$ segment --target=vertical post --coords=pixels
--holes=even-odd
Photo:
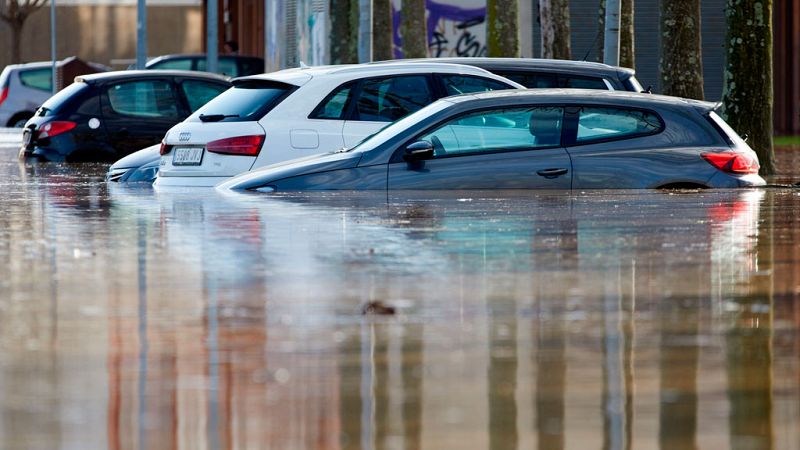
[[[147,61],[147,17],[146,0],[137,0],[137,41],[136,64],[136,68],[140,70],[144,69]]]
[[[372,29],[373,15],[372,0],[359,0],[358,50],[358,57],[359,63],[364,63],[372,61],[373,57],[372,44]]]
[[[51,74],[52,78],[52,93],[54,94],[58,91],[57,82],[57,71],[56,48],[56,13],[55,15],[56,0],[51,0],[50,13],[51,41],[51,58],[52,70]]]
[[[610,65],[615,66],[619,66],[620,28],[621,0],[607,0],[605,14],[605,28],[604,39],[603,62]]]
[[[214,73],[218,72],[218,11],[217,4],[218,0],[207,0],[207,34],[206,57],[207,58],[206,71]]]

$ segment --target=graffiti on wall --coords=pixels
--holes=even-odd
[[[434,57],[465,56],[486,56],[486,9],[484,1],[432,0],[426,0],[426,7],[427,11],[428,51],[429,56]],[[393,2],[394,44],[395,58],[403,58],[402,37],[400,32],[402,15]],[[470,2],[473,5],[463,5]]]

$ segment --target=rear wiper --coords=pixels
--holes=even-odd
[[[240,116],[237,114],[232,114],[228,115],[224,114],[212,114],[208,115],[202,114],[198,118],[203,122],[215,122],[220,121],[226,118],[237,118]]]

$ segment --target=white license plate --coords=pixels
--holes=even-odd
[[[178,166],[201,165],[203,154],[203,147],[176,147],[173,151],[173,157],[172,164]]]
[[[22,142],[23,146],[27,147],[30,143],[32,135],[32,133],[30,129],[25,129],[23,133]]]

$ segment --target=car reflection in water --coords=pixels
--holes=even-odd
[[[67,197],[49,189],[60,181],[43,175],[21,202],[11,202],[8,217],[26,216],[24,227],[3,227],[17,254],[42,233],[58,231],[60,242],[80,242],[79,249],[98,252],[94,258],[78,258],[66,244],[29,257],[56,275],[50,285],[22,282],[21,267],[0,260],[8,288],[31,303],[43,328],[58,330],[52,341],[86,343],[70,350],[33,340],[34,351],[16,352],[8,321],[25,322],[25,310],[11,308],[0,320],[0,340],[15,371],[1,377],[6,406],[26,400],[60,406],[26,412],[43,426],[39,434],[51,449],[82,441],[84,448],[158,447],[168,442],[180,447],[245,448],[269,444],[277,448],[370,448],[388,446],[423,448],[561,448],[606,442],[615,449],[658,441],[662,447],[727,447],[733,439],[768,447],[791,447],[798,433],[796,348],[797,324],[788,327],[788,340],[772,340],[773,324],[791,320],[793,308],[774,305],[779,289],[773,259],[775,230],[768,228],[773,209],[798,211],[800,199],[761,191],[652,192],[648,191],[404,193],[400,196],[371,193],[335,193],[219,196],[215,191],[164,192],[108,186],[108,195],[83,182]],[[398,308],[394,316],[361,316],[361,305],[375,299]],[[82,411],[85,423],[74,422],[57,411]],[[772,401],[773,386],[784,386],[780,399]],[[63,362],[49,371],[36,370],[58,359]]]

